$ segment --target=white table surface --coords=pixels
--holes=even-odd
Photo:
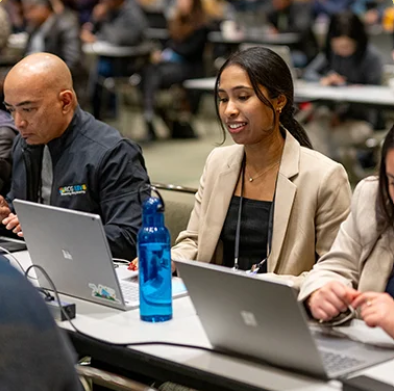
[[[86,54],[112,57],[116,58],[129,57],[147,54],[151,51],[151,46],[142,44],[135,46],[116,46],[110,43],[103,41],[98,41],[91,44],[84,44],[82,47],[84,53]]]
[[[139,310],[127,311],[121,311],[70,297],[66,297],[67,301],[76,303],[77,315],[73,322],[78,329],[83,332],[109,342],[118,343],[133,343],[155,341],[161,341],[211,347],[201,324],[189,297],[178,298],[173,301],[173,308],[174,318],[168,322],[158,323],[149,323],[139,320]],[[272,367],[241,359],[237,359],[195,349],[154,345],[139,347],[129,347],[154,356],[242,382],[275,391],[279,390],[296,391],[333,391],[342,389],[341,383],[337,381],[322,381]],[[358,373],[378,379],[394,386],[394,360],[371,368]],[[31,264],[30,257],[26,251],[13,254],[25,270]],[[72,330],[71,325],[67,322],[61,322],[60,326],[65,329]],[[120,272],[120,277],[128,275],[124,270]],[[16,263],[8,256],[12,264]],[[20,270],[19,264],[16,268]]]
[[[323,100],[327,100],[335,102],[345,102],[369,104],[387,106],[394,106],[394,90],[387,86],[356,85],[339,87],[322,86],[317,83],[313,83],[297,80],[295,83],[295,98],[306,101]],[[184,82],[185,88],[209,91],[214,91],[215,82],[216,78],[204,78],[200,79],[191,79]]]
[[[254,32],[247,32],[237,31],[229,35],[224,34],[219,31],[213,31],[208,34],[208,40],[213,43],[233,44],[250,43],[257,43],[275,45],[290,45],[299,42],[299,34],[295,33],[282,33],[276,34],[260,32],[252,33]]]

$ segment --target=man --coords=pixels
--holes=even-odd
[[[102,0],[97,4],[93,10],[91,22],[84,24],[82,29],[81,36],[82,40],[86,43],[92,43],[98,40],[105,41],[117,46],[133,46],[142,42],[144,29],[148,27],[145,15],[135,0]]]
[[[99,214],[102,219],[109,244],[114,257],[132,260],[136,255],[136,236],[141,223],[141,198],[145,194],[149,181],[141,152],[138,146],[129,140],[123,139],[117,131],[109,126],[96,120],[78,106],[70,72],[65,63],[56,56],[45,53],[37,53],[25,58],[13,67],[6,77],[4,85],[5,105],[14,117],[15,124],[20,133],[17,137],[13,149],[13,171],[11,189],[6,199],[0,197],[0,217],[7,229],[17,233],[22,232],[17,216],[12,213],[12,200],[16,198]]]
[[[65,337],[57,327],[52,317],[38,293],[22,274],[8,264],[8,260],[0,255],[0,294],[2,301],[0,316],[0,343],[1,349],[0,372],[0,390],[37,391],[82,391],[82,387],[74,369],[75,355]]]
[[[70,69],[73,76],[75,86],[77,89],[79,98],[86,101],[87,72],[83,65],[83,56],[80,35],[79,17],[70,10],[66,8],[59,14],[55,13],[50,0],[22,0],[24,15],[26,19],[29,36],[24,56],[40,52],[47,52],[59,56],[67,65]]]

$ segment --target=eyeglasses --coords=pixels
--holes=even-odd
[[[323,326],[334,327],[338,326],[343,325],[348,322],[355,318],[356,318],[356,310],[350,305],[348,305],[348,308],[346,312],[342,312],[337,316],[329,321],[319,320],[319,324]]]

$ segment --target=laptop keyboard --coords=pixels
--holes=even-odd
[[[328,373],[336,372],[341,371],[346,371],[347,369],[351,369],[364,363],[365,361],[344,355],[336,353],[325,351],[320,350],[325,368]]]
[[[120,281],[120,285],[125,301],[130,302],[128,303],[138,302],[139,300],[139,286],[137,282]]]

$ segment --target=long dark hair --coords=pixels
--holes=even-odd
[[[393,226],[394,222],[394,205],[389,193],[389,185],[386,170],[386,163],[387,155],[390,150],[394,149],[394,125],[392,127],[386,136],[382,147],[380,164],[379,171],[379,188],[377,198],[377,213],[379,228],[383,230],[390,226]]]
[[[303,146],[312,149],[312,145],[306,132],[294,117],[294,88],[291,74],[289,68],[281,57],[270,49],[262,47],[253,47],[234,54],[223,64],[218,74],[215,86],[216,112],[220,120],[218,98],[218,91],[221,75],[224,69],[231,65],[237,65],[244,69],[249,78],[255,93],[261,102],[270,107],[273,113],[275,122],[277,114],[271,102],[264,96],[259,87],[262,86],[266,88],[270,99],[274,99],[282,95],[286,96],[287,102],[280,115],[280,122],[298,141]],[[222,123],[223,141],[226,139],[226,131]]]
[[[331,43],[331,40],[338,37],[345,36],[354,40],[357,45],[355,56],[358,60],[362,59],[367,49],[368,41],[368,36],[364,24],[357,15],[350,11],[346,11],[333,15],[331,18],[328,31],[326,38],[326,44],[325,49],[326,57],[329,61],[333,54]]]

